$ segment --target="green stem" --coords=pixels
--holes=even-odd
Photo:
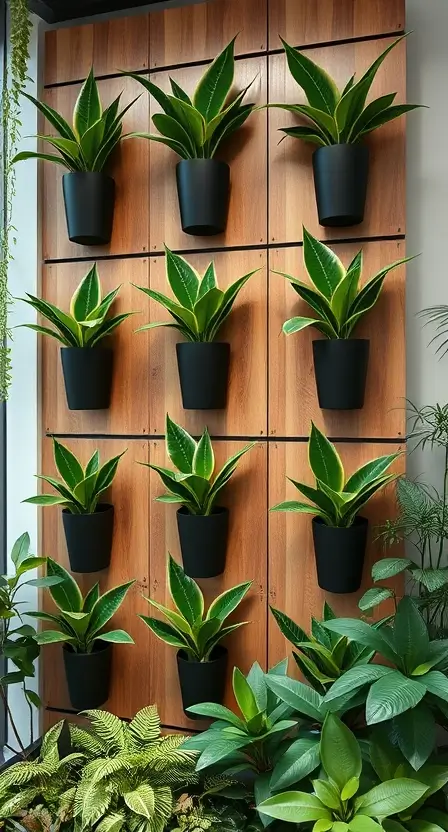
[[[443,484],[442,509],[442,518],[440,539],[439,548],[439,552],[437,562],[437,568],[440,568],[440,565],[443,553],[444,535],[445,524],[446,514],[446,504],[448,484],[448,444],[445,448],[445,468]]]
[[[26,757],[26,753],[17,728],[14,721],[7,699],[7,697],[3,685],[0,685],[0,695],[3,702],[4,707],[12,729],[15,736],[21,752],[24,758]]]

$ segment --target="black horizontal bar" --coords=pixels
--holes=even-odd
[[[60,439],[116,440],[120,439],[132,441],[140,440],[153,441],[158,441],[166,439],[164,434],[95,434],[63,433],[47,432],[45,437],[50,438],[54,437]],[[306,435],[300,436],[254,435],[215,435],[211,434],[212,441],[240,441],[264,443],[287,442],[295,443],[308,442],[310,436]],[[350,443],[354,444],[371,443],[400,444],[407,441],[407,437],[335,437],[329,436],[330,441],[338,443]]]
[[[357,37],[348,38],[331,41],[332,40],[296,45],[295,48],[305,51],[317,48],[321,48],[380,40],[391,37],[396,37],[402,35],[404,30],[403,29],[392,32],[380,33]],[[188,61],[180,64],[174,64],[133,70],[133,74],[144,75],[153,75],[162,72],[174,71],[178,69],[201,66],[206,66],[211,63],[213,59],[203,59],[199,60]],[[281,47],[273,49],[268,49],[245,53],[234,56],[236,61],[281,54],[285,51]],[[84,77],[76,80],[55,82],[43,85],[45,89],[49,89],[70,86],[83,83]],[[108,73],[95,76],[97,80],[108,80],[122,77],[123,73],[117,70],[115,73]]]
[[[227,246],[190,249],[172,249],[176,253],[183,256],[199,254],[209,254],[225,252],[252,251],[258,251],[302,247],[303,241],[278,242],[232,246]],[[111,254],[49,259],[44,260],[44,265],[52,265],[81,262],[134,259],[145,259],[149,257],[158,257],[165,256],[165,251],[156,250],[152,252],[140,253],[133,253]],[[391,235],[378,235],[374,236],[327,239],[321,240],[326,244],[330,245],[354,243],[361,244],[372,242],[401,241],[406,239],[404,234],[393,234]]]

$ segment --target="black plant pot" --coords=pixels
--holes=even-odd
[[[188,661],[186,654],[181,649],[177,654],[178,672],[184,711],[191,706],[205,702],[223,703],[228,657],[228,650],[219,644],[212,653],[212,658],[209,662]],[[201,717],[193,714],[187,714],[190,719],[201,719]]]
[[[323,409],[344,410],[359,409],[363,407],[364,402],[370,343],[368,339],[323,339],[313,341],[313,353],[316,383],[319,405]]]
[[[76,653],[68,646],[63,646],[63,653],[65,670],[71,704],[78,711],[99,708],[106,702],[109,696],[112,664],[112,644],[96,641],[92,653]]]
[[[209,342],[189,342],[176,344],[178,367],[183,405],[184,409],[202,410],[225,409],[227,401],[227,393],[230,357],[230,347],[229,343]]]
[[[89,348],[61,347],[61,357],[68,408],[72,410],[88,410],[107,409],[110,405],[113,365],[113,352],[110,348],[100,347]]]
[[[106,569],[110,565],[114,519],[114,509],[112,505],[99,503],[94,514],[85,514],[75,515],[64,509],[62,513],[63,522],[71,570],[78,573],[91,573]]]
[[[355,144],[337,144],[319,148],[313,154],[313,163],[314,179],[319,222],[322,226],[349,226],[358,224],[363,221],[367,187],[369,154],[368,149],[365,145]]]
[[[208,236],[219,234],[225,231],[227,222],[230,186],[230,166],[225,162],[213,159],[194,159],[190,160],[181,160],[176,167],[176,175],[182,230],[189,235]]]
[[[328,526],[319,518],[315,517],[312,522],[313,536],[318,582],[320,588],[329,592],[343,594],[357,591],[361,585],[367,538],[368,520],[363,517],[357,517],[353,525],[347,528],[332,527]]]
[[[115,194],[115,182],[110,176],[101,172],[73,172],[63,175],[63,191],[66,215],[68,234],[70,241],[76,243],[88,246],[106,244],[110,242],[112,231]]]
[[[187,575],[193,578],[211,578],[222,574],[225,568],[229,520],[229,512],[227,508],[216,508],[210,516],[191,515],[186,508],[182,507],[177,512],[177,522],[184,569]]]

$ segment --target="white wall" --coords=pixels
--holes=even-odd
[[[37,482],[34,476],[38,468],[37,356],[37,335],[30,330],[17,328],[13,333],[12,352],[12,384],[7,409],[7,544],[9,553],[15,540],[26,530],[30,534],[33,553],[37,551],[37,511],[35,506],[22,504],[22,500],[36,493]],[[37,193],[37,163],[30,161],[16,166],[16,197],[14,203],[13,223],[16,228],[17,245],[13,247],[13,259],[9,271],[9,287],[12,295],[19,298],[26,292],[38,294],[38,264]],[[29,709],[24,701],[21,686],[16,685],[9,688],[9,702],[23,742],[29,743]],[[33,80],[28,83],[27,91],[37,96],[38,60],[38,27],[36,23],[33,29],[30,47],[31,57],[27,73]],[[23,98],[22,107],[22,136],[37,133],[37,111],[31,103]],[[11,327],[27,322],[35,322],[36,317],[33,310],[24,303],[15,302],[11,310],[10,319]],[[36,609],[38,605],[37,590],[27,586],[19,599],[26,601],[29,609]],[[34,729],[36,734],[38,730],[38,712],[34,710]],[[29,687],[37,690],[37,678],[26,683]],[[7,741],[17,748],[10,730]],[[28,139],[24,143],[28,149],[33,149],[33,142]]]
[[[439,361],[433,345],[427,346],[434,333],[429,327],[422,328],[422,321],[415,315],[424,308],[432,305],[448,303],[448,273],[446,265],[446,255],[448,207],[448,111],[446,106],[448,74],[447,34],[448,30],[448,0],[406,0],[406,27],[410,34],[407,43],[407,97],[409,102],[426,104],[430,109],[412,112],[407,120],[407,254],[422,253],[407,268],[407,398],[419,406],[438,402],[442,404],[448,402],[448,356]],[[427,450],[423,455],[419,450],[408,457],[408,474],[412,477],[424,475],[426,481],[440,488],[443,465],[441,452]]]

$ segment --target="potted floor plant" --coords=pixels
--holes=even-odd
[[[303,232],[303,255],[304,265],[310,281],[310,285],[282,272],[276,272],[290,281],[292,287],[316,314],[316,317],[295,317],[286,321],[283,326],[284,334],[289,335],[313,326],[324,338],[312,341],[316,383],[319,405],[323,409],[345,410],[363,408],[364,401],[370,344],[368,339],[353,338],[352,333],[364,315],[374,307],[380,296],[385,278],[388,273],[411,258],[404,258],[384,267],[360,288],[363,262],[362,250],[358,252],[346,269],[332,249],[315,238],[304,227]]]
[[[49,623],[55,628],[43,630],[36,635],[36,642],[41,645],[61,643],[63,650],[64,664],[71,704],[77,711],[100,707],[109,697],[112,661],[112,644],[134,644],[133,640],[129,634],[121,629],[109,631],[103,630],[120,607],[130,587],[134,584],[134,580],[116,587],[101,595],[98,582],[83,596],[78,585],[72,576],[59,564],[49,557],[47,563],[47,576],[62,578],[62,582],[47,588],[57,609],[56,615],[41,611],[32,613],[33,617]]]
[[[31,158],[40,159],[62,165],[68,171],[63,177],[63,191],[69,239],[75,243],[91,246],[107,243],[111,240],[115,194],[115,181],[103,170],[122,137],[122,119],[135,100],[119,111],[121,94],[107,108],[103,110],[95,77],[92,69],[82,86],[74,108],[72,126],[56,110],[25,92],[21,93],[32,102],[55,130],[56,136],[36,136],[56,150],[58,154],[27,151],[23,151],[14,156],[13,163]]]
[[[226,162],[215,158],[215,154],[223,141],[228,139],[250,116],[256,104],[243,104],[248,87],[229,102],[229,97],[234,77],[234,49],[235,37],[207,69],[198,84],[192,98],[171,78],[171,94],[167,94],[149,79],[135,73],[127,73],[145,88],[160,106],[163,112],[152,115],[152,121],[158,133],[134,133],[129,135],[163,143],[175,152],[181,159],[176,168],[176,174],[182,229],[186,234],[206,236],[222,233],[226,229],[230,184],[230,168]]]
[[[34,556],[30,551],[30,539],[28,533],[24,533],[15,541],[10,554],[11,567],[7,575],[0,576],[0,656],[3,666],[0,681],[0,695],[4,712],[10,727],[11,740],[7,741],[6,746],[14,755],[5,765],[0,767],[0,773],[20,760],[28,760],[37,754],[41,743],[40,739],[35,740],[33,732],[33,708],[40,708],[42,704],[38,694],[30,687],[30,682],[35,676],[35,660],[39,657],[40,649],[35,639],[36,631],[31,625],[23,622],[23,616],[28,613],[20,599],[22,590],[26,587],[32,586],[38,588],[53,586],[61,582],[61,578],[57,576],[31,578],[30,574],[47,563],[47,558]],[[30,725],[29,746],[24,742],[8,700],[8,689],[14,685],[21,685],[25,703],[29,710]]]
[[[215,505],[218,495],[234,473],[240,458],[253,447],[254,443],[247,445],[227,460],[222,469],[214,476],[215,464],[214,453],[207,427],[198,442],[183,428],[175,423],[167,413],[166,424],[166,448],[168,456],[177,470],[173,471],[151,463],[140,463],[157,472],[163,484],[167,489],[167,493],[156,498],[157,502],[181,504],[177,514],[177,522],[184,569],[188,576],[198,578],[214,577],[223,573],[225,568],[229,521],[229,510],[225,507]]]
[[[111,504],[99,501],[100,496],[111,486],[117,470],[118,464],[125,451],[109,460],[100,468],[99,452],[96,450],[84,468],[72,452],[53,438],[53,449],[55,466],[62,480],[46,475],[37,475],[38,478],[52,486],[57,494],[42,494],[28,498],[24,502],[44,507],[49,506],[61,506],[63,523],[71,569],[75,572],[90,573],[107,568],[110,564],[114,519],[114,508]]]
[[[224,592],[215,599],[205,614],[203,595],[200,588],[194,580],[187,576],[181,566],[169,554],[168,563],[168,589],[175,608],[172,610],[149,598],[148,602],[165,616],[166,622],[156,618],[138,615],[159,639],[172,646],[178,648],[177,661],[181,693],[184,710],[203,701],[222,703],[224,692],[228,656],[227,649],[220,643],[225,637],[248,622],[241,622],[224,626],[226,619],[239,605],[251,587],[252,581],[243,583]]]
[[[319,223],[324,226],[351,226],[363,222],[367,188],[369,151],[363,140],[372,131],[419,106],[411,104],[393,104],[396,93],[390,93],[367,103],[367,98],[378,70],[389,52],[402,40],[402,36],[389,45],[366,71],[358,81],[352,75],[343,89],[339,90],[335,82],[324,69],[316,64],[306,55],[282,40],[290,72],[294,80],[305,93],[307,104],[273,104],[269,105],[287,110],[305,119],[306,125],[280,128],[285,135],[313,143],[318,147],[313,156],[313,168]]]
[[[177,329],[188,341],[176,344],[178,367],[184,409],[221,409],[226,407],[230,353],[230,343],[215,340],[223,324],[227,318],[240,291],[257,269],[238,279],[225,292],[219,289],[213,262],[210,263],[202,277],[196,271],[184,258],[166,248],[166,276],[176,301],[150,288],[136,287],[165,308],[172,315],[173,323],[152,322],[139,328],[139,331],[165,326]]]
[[[315,487],[288,478],[298,490],[309,502],[286,501],[274,506],[271,511],[307,513],[313,515],[312,525],[318,583],[322,589],[335,593],[357,592],[361,584],[367,537],[368,519],[358,514],[372,496],[397,477],[387,471],[400,454],[395,453],[377,458],[364,465],[347,478],[339,455],[334,445],[312,423],[308,449],[309,464],[315,479]]]
[[[53,328],[34,324],[25,324],[21,325],[46,336],[52,337],[62,344],[61,357],[68,408],[72,410],[84,410],[107,409],[110,403],[113,367],[113,350],[102,345],[102,340],[109,335],[125,320],[133,313],[129,312],[110,317],[110,311],[119,291],[118,287],[103,297],[97,267],[95,263],[78,286],[71,300],[69,312],[65,312],[47,301],[29,294],[23,300],[51,324]]]

